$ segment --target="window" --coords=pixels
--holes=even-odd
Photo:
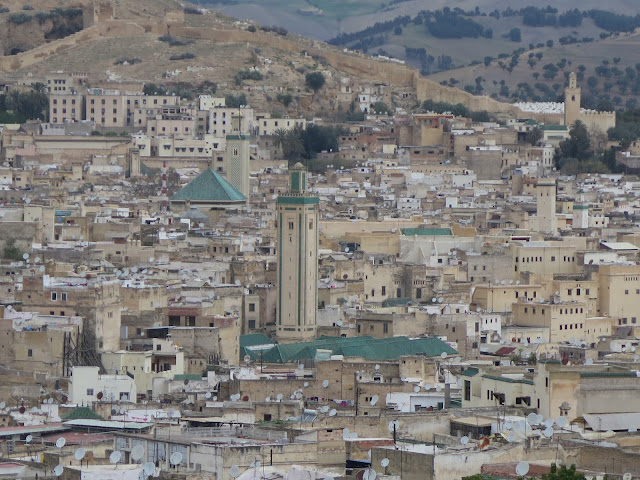
[[[255,303],[249,303],[249,312],[255,312]]]
[[[416,298],[421,299],[422,295],[422,289],[420,288],[416,288]]]
[[[382,286],[382,292],[381,290],[382,295],[386,295],[386,286]]]
[[[32,349],[28,349],[27,355],[29,356],[27,357],[32,357],[33,355]]]
[[[256,324],[255,320],[249,320],[248,323],[248,327],[251,331],[252,330],[256,328],[255,322]]]
[[[67,294],[68,293],[64,292],[62,293],[61,294],[61,300],[63,301],[67,301]]]
[[[57,301],[57,292],[51,292],[51,300],[53,301]]]
[[[385,333],[385,334],[389,332],[389,325],[388,323],[384,323],[383,326],[383,333]]]
[[[294,222],[291,221],[287,223],[289,223],[289,229],[292,230],[294,229]]]
[[[93,396],[94,394],[94,389],[92,388],[88,388],[87,391],[87,395],[89,396]]]
[[[469,380],[465,380],[464,383],[464,400],[466,401],[470,401],[471,393],[471,383]]]

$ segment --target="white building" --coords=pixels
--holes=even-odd
[[[106,400],[111,399],[121,401],[127,401],[135,403],[137,398],[137,392],[135,383],[133,379],[126,375],[99,375],[99,367],[87,366],[81,366],[79,367],[73,367],[71,377],[69,381],[69,394],[71,403],[77,405],[87,405],[99,400],[99,397]]]

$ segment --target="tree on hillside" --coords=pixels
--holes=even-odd
[[[306,74],[305,80],[306,86],[316,91],[322,88],[325,83],[325,79],[324,75],[320,72],[311,72]]]

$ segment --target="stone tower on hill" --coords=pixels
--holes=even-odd
[[[310,340],[316,337],[317,285],[318,271],[317,261],[318,243],[318,218],[319,198],[311,195],[307,192],[307,171],[302,164],[298,163],[290,169],[290,184],[288,192],[279,196],[277,202],[278,242],[278,280],[277,325],[276,335],[279,341],[289,342]]]

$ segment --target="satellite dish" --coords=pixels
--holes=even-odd
[[[277,393],[276,399],[277,401],[281,401],[283,398],[283,394],[279,393],[278,395]]]
[[[536,414],[536,424],[541,424],[543,422],[544,418],[542,415],[538,414],[537,416]]]
[[[562,416],[556,420],[556,425],[561,428],[563,428],[567,426],[568,422],[566,417]]]
[[[322,413],[327,413],[329,411],[329,407],[325,405],[325,406],[322,407],[318,410]]]
[[[528,414],[527,418],[527,422],[531,425],[533,425],[537,423],[537,414],[533,413]]]
[[[28,443],[30,443],[33,439],[32,435],[30,434],[25,438],[25,442]]]
[[[442,389],[441,385],[436,385],[436,392],[440,392]]]
[[[376,405],[379,399],[379,396],[377,395],[375,395],[371,398],[370,403],[373,407],[374,406]]]
[[[244,357],[244,361],[245,363],[249,363],[251,359],[250,355],[245,355]]]
[[[155,473],[155,464],[152,462],[146,462],[143,466],[143,473],[148,476],[149,476]]]
[[[414,391],[415,393],[419,393],[421,389],[419,388],[421,387],[418,386],[414,387]]]
[[[170,464],[176,466],[174,465],[178,465],[182,462],[183,456],[181,452],[175,452],[171,454],[170,459]]]
[[[447,358],[447,354],[446,352],[442,352],[440,355],[441,358],[443,359]]]
[[[304,370],[304,364],[298,364],[298,369],[300,370]]]
[[[515,440],[515,435],[513,433],[509,433],[507,437],[507,441],[510,443],[514,442]]]
[[[337,410],[335,409],[331,409],[329,412],[329,416],[331,416],[332,417],[337,415]]]
[[[461,357],[460,356],[456,356],[454,360],[455,363],[459,363],[461,361]]]
[[[61,476],[64,470],[63,466],[61,465],[57,465],[53,470],[54,475],[57,477]]]
[[[23,259],[26,260],[29,258],[29,254],[28,253],[24,253],[22,256]]]
[[[121,407],[119,411],[121,413],[119,414],[124,414],[126,413],[126,409],[125,407]]]
[[[309,383],[308,382],[304,382],[304,384],[303,384],[305,388],[309,386]]]
[[[429,384],[425,384],[424,387],[425,391],[427,391],[431,389],[431,385]]]
[[[383,458],[381,461],[381,466],[385,468],[389,465],[389,459],[387,458]]]
[[[109,457],[109,460],[111,464],[116,464],[120,462],[121,458],[121,452],[117,450],[116,450],[112,452]]]
[[[469,442],[469,438],[467,436],[463,436],[462,438],[461,436],[460,442],[463,446],[467,445]]]
[[[343,432],[343,439],[349,439],[351,434],[350,430],[346,428],[344,428],[342,434]]]
[[[398,429],[399,425],[398,421],[397,420],[395,421],[390,421],[388,424],[388,430],[391,432]]]
[[[138,462],[139,461],[143,458],[144,454],[144,446],[142,445],[137,445],[132,448],[131,453],[131,457],[134,461]]]
[[[80,461],[83,459],[86,453],[85,449],[83,448],[79,448],[75,450],[74,455],[75,460]]]
[[[529,469],[529,463],[525,461],[520,461],[516,466],[516,473],[520,476],[524,476],[528,473]]]
[[[479,307],[477,309],[476,307],[476,312],[480,313],[482,309]]]
[[[586,360],[585,363],[587,365],[593,365],[593,359],[590,358]]]
[[[60,449],[64,447],[66,443],[66,439],[63,437],[61,437],[56,440],[56,447]]]
[[[553,419],[549,418],[543,424],[547,427],[552,427],[554,423]]]
[[[632,474],[628,472],[627,472],[623,474],[622,479],[625,480],[631,480],[632,478]]]
[[[265,402],[269,403],[271,401],[271,397],[267,396],[265,399]]]
[[[323,388],[327,388],[329,385],[329,381],[327,380],[323,380],[322,385]]]
[[[36,263],[36,264],[40,262],[40,257],[35,257],[34,259],[34,263]]]
[[[205,394],[205,398],[208,399],[210,399],[212,395],[211,392],[206,392]]]
[[[553,436],[554,432],[553,428],[549,427],[547,427],[543,432],[543,433],[547,438],[551,438]]]
[[[380,370],[380,365],[378,364],[376,364],[374,368],[375,368],[376,371]]]
[[[377,476],[377,474],[373,469],[369,468],[364,472],[362,479],[363,477],[363,480],[375,480]]]

